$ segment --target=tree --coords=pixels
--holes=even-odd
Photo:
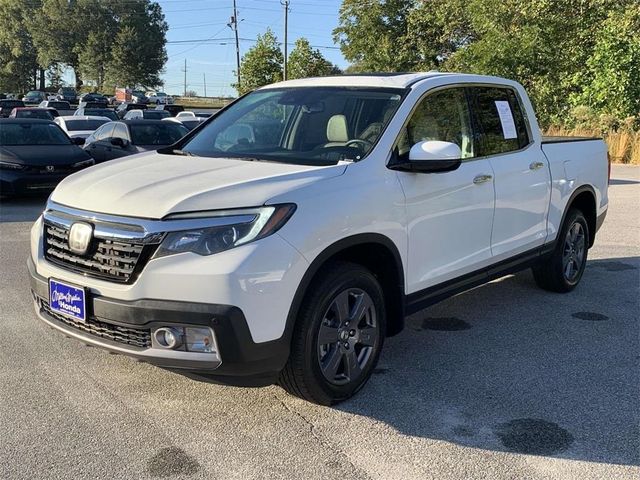
[[[85,10],[80,7],[84,2],[70,2],[66,0],[42,0],[41,5],[35,7],[29,16],[25,18],[25,25],[33,38],[33,43],[37,53],[37,59],[40,66],[44,68],[48,68],[55,64],[60,63],[68,66],[73,69],[76,77],[76,85],[78,89],[82,84],[77,53],[75,47],[84,43],[88,29],[81,22],[81,13]]]
[[[300,38],[296,40],[294,49],[291,52],[288,59],[288,77],[292,79],[323,76],[334,74],[336,68],[333,64],[324,58],[318,49],[313,50],[306,38]]]
[[[502,76],[522,82],[531,96],[543,127],[552,123],[566,123],[575,105],[584,104],[605,113],[615,112],[620,116],[638,112],[638,13],[640,7],[637,0],[485,0],[343,0],[338,27],[334,31],[334,39],[340,44],[343,54],[352,64],[350,71],[409,71],[439,69]]]
[[[344,57],[353,64],[357,66],[360,71],[384,71],[413,70],[416,65],[416,58],[406,50],[407,28],[409,12],[415,2],[411,0],[344,0],[339,11],[339,25],[333,32],[335,42],[339,44]]]
[[[110,52],[110,59],[106,70],[105,81],[111,86],[136,86],[140,85],[151,88],[162,85],[160,75],[167,58],[165,46],[168,27],[159,4],[146,0],[134,0],[125,3],[116,1],[113,6],[115,15],[119,20],[119,28]]]
[[[640,38],[637,34],[640,30],[640,7],[635,9],[630,8],[625,11],[615,11],[611,12],[597,33],[595,47],[587,62],[587,72],[586,76],[589,80],[583,91],[572,98],[572,103],[579,105],[586,105],[598,111],[602,114],[612,115],[619,119],[640,114]]]
[[[283,56],[276,37],[271,29],[267,29],[264,35],[258,35],[256,43],[242,58],[240,71],[241,75],[240,84],[234,83],[232,85],[241,95],[262,86],[282,80],[282,74]]]
[[[0,0],[0,25],[4,25],[0,30],[0,92],[21,92],[34,87],[34,76],[38,65],[32,37],[29,32],[22,28],[24,17],[30,15],[32,2],[24,0]]]
[[[111,61],[114,38],[117,36],[119,27],[118,14],[107,1],[99,3],[92,0],[80,0],[77,4],[78,14],[85,24],[100,25],[99,29],[89,29],[83,42],[74,46],[74,52],[77,56],[78,62],[78,68],[82,78],[94,84],[97,91],[102,91],[106,75],[106,71]],[[117,7],[117,3],[112,6]]]

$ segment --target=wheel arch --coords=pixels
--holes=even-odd
[[[349,261],[360,264],[371,271],[380,283],[385,294],[385,303],[387,314],[387,336],[392,336],[402,331],[404,324],[404,270],[402,260],[399,252],[392,240],[383,235],[375,233],[363,233],[341,239],[323,250],[311,263],[304,275],[295,293],[287,318],[286,327],[288,335],[292,333],[299,310],[311,284],[316,277],[329,262],[336,260]]]
[[[586,218],[589,230],[589,248],[593,246],[595,239],[597,215],[596,196],[594,188],[590,185],[582,185],[575,190],[570,197],[564,210],[559,228],[561,229],[564,224],[567,215],[570,209],[576,208],[580,210]]]

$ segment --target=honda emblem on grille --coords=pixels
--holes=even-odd
[[[77,222],[72,224],[69,232],[68,243],[70,250],[76,254],[83,255],[88,251],[93,233],[93,226],[90,224],[81,222]]]

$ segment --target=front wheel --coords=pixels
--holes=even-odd
[[[558,237],[557,244],[551,257],[533,268],[534,279],[539,286],[546,290],[562,293],[570,292],[577,286],[581,279],[586,266],[589,241],[589,228],[586,219],[581,211],[576,209],[571,209],[568,213],[561,232]]]
[[[311,285],[304,301],[294,330],[290,357],[280,377],[280,385],[291,394],[322,405],[330,405],[349,398],[365,385],[377,362],[383,345],[386,328],[386,315],[382,288],[372,273],[360,265],[347,262],[334,262],[325,267]]]

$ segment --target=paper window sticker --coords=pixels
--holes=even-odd
[[[495,103],[499,116],[503,133],[504,139],[513,139],[517,138],[517,132],[515,124],[510,105],[508,101],[495,101]]]

